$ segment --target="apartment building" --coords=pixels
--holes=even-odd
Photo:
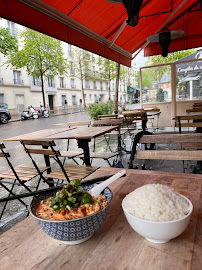
[[[0,104],[4,103],[8,104],[8,108],[12,115],[16,115],[20,113],[30,105],[38,108],[43,101],[41,86],[41,80],[36,76],[29,76],[25,69],[14,69],[10,67],[8,69],[4,63],[6,59],[3,54],[0,53]],[[64,111],[65,100],[69,109],[80,106],[80,101],[82,101],[82,96],[81,91],[82,87],[81,82],[78,78],[74,77],[74,70],[73,66],[74,62],[74,56],[73,52],[75,47],[67,43],[61,42],[63,48],[64,56],[68,59],[70,68],[70,73],[69,75],[51,77],[46,78],[44,82],[45,96],[46,103],[48,108],[56,112]],[[94,77],[89,76],[84,80],[83,85],[85,100],[87,105],[97,102],[102,103],[107,102],[109,98],[109,82],[100,76]],[[19,47],[22,46],[19,37],[19,31],[26,29],[22,26],[1,18],[0,23],[0,27],[8,28],[11,35],[17,38],[19,43]],[[120,81],[119,90],[119,103],[123,104],[127,102],[129,98],[127,91],[128,80],[124,81]],[[96,63],[97,55],[90,53],[91,60],[93,63],[91,72],[94,73],[99,74],[99,67]],[[110,87],[111,99],[115,99],[115,80],[110,82]],[[136,67],[135,63],[133,63],[133,75],[132,80],[130,77],[130,85],[136,85],[135,79]]]

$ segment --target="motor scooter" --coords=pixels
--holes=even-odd
[[[49,113],[44,106],[40,104],[40,115],[46,118],[49,117]]]
[[[28,111],[23,111],[21,114],[21,120],[26,120],[31,118],[34,119],[38,119],[38,112],[32,107],[34,106],[29,106],[28,109]]]

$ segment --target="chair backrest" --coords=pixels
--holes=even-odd
[[[166,148],[164,145],[164,150],[137,150],[136,153],[136,158],[139,159],[148,159],[155,160],[153,159],[164,160],[202,160],[202,150],[183,150],[185,145],[188,145],[188,143],[190,147],[192,143],[197,143],[201,144],[202,142],[202,134],[198,133],[192,134],[188,133],[190,134],[160,134],[148,135],[144,135],[140,138],[139,143],[144,144],[163,144],[163,145],[167,144]],[[167,145],[171,146],[173,145],[176,149],[176,145],[177,145],[181,146],[176,150],[172,150],[168,149]]]
[[[98,115],[98,119],[117,119],[118,118],[118,114],[113,114],[109,115]]]
[[[177,116],[174,118],[172,119],[175,120],[175,126],[180,128],[179,129],[179,130],[181,134],[181,127],[202,127],[202,122],[200,122],[202,119],[202,114],[196,114],[190,115],[192,114],[186,114],[188,115]]]
[[[10,154],[9,153],[4,151],[3,148],[4,150],[5,146],[3,143],[0,143],[0,157],[6,157],[4,156],[10,157]]]
[[[68,128],[69,127],[76,126],[88,126],[88,128],[91,124],[91,121],[84,121],[80,122],[71,122],[67,123]]]
[[[93,126],[106,126],[104,125],[109,126],[117,126],[115,125],[119,126],[123,124],[123,119],[100,119],[102,120],[97,120],[93,121]]]
[[[195,107],[191,109],[187,109],[186,111],[187,113],[194,112],[202,112],[202,107]]]
[[[22,140],[21,142],[23,145],[25,149],[25,151],[30,153],[31,154],[39,154],[48,156],[53,155],[57,155],[59,158],[61,155],[59,150],[55,150],[54,151],[53,146],[55,146],[55,142],[53,141],[47,141],[29,140]],[[45,148],[27,148],[27,145],[34,146],[41,146]],[[51,149],[46,149],[49,147],[51,147]]]

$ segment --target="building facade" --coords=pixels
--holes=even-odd
[[[12,115],[18,115],[30,105],[34,106],[35,108],[39,108],[41,103],[43,103],[41,84],[41,80],[36,76],[29,76],[25,69],[16,69],[8,67],[4,64],[6,59],[3,54],[0,53],[0,104],[8,104],[8,108]],[[82,82],[74,76],[74,68],[72,68],[75,64],[73,51],[75,47],[67,43],[61,42],[65,58],[69,60],[70,71],[69,75],[51,77],[46,78],[44,82],[45,96],[47,107],[54,112],[60,112],[65,110],[65,106],[68,108],[75,108],[80,106],[80,103],[83,103],[81,91],[82,87]],[[104,103],[108,101],[109,97],[109,84],[108,80],[104,79],[100,76],[94,77],[88,76],[83,82],[83,86],[85,99],[87,105],[97,102],[98,103]],[[18,39],[19,48],[22,45],[18,32],[26,29],[22,26],[1,18],[0,23],[0,27],[7,28],[9,29],[10,34]],[[119,82],[119,103],[124,104],[129,101],[129,96],[127,93],[128,80],[124,80]],[[98,56],[91,53],[87,53],[90,55],[92,63],[91,68],[92,68],[91,72],[94,73],[99,74],[100,67],[97,63]],[[136,84],[135,77],[137,69],[134,61],[130,79],[130,85],[135,86]],[[115,100],[115,79],[110,82],[110,87],[111,99]]]

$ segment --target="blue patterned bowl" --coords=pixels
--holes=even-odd
[[[40,218],[36,216],[35,212],[37,207],[41,200],[43,200],[55,194],[55,192],[47,191],[34,197],[31,203],[30,208],[30,212],[33,217],[37,220],[40,226],[44,231],[46,233],[51,237],[60,241],[66,244],[71,245],[79,244],[86,241],[97,231],[104,221],[106,217],[113,194],[109,188],[105,188],[103,192],[107,199],[108,203],[106,207],[95,213],[91,215],[77,219],[61,221],[55,220],[45,220]],[[82,186],[84,191],[87,191],[97,184]]]

